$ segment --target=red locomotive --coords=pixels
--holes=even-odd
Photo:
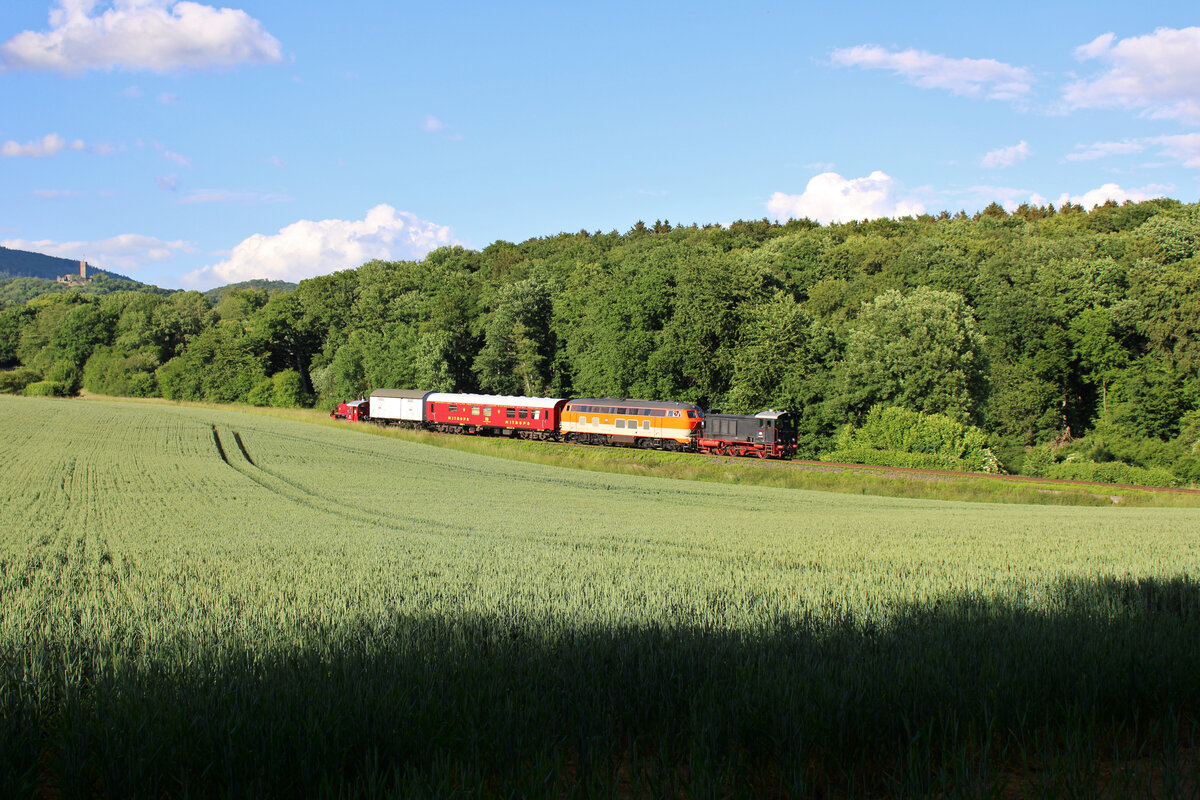
[[[370,419],[369,408],[369,401],[365,399],[360,399],[355,401],[340,403],[334,410],[330,412],[330,417],[334,419],[345,419],[351,421],[366,421]]]

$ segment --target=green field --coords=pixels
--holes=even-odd
[[[979,796],[1019,788],[1025,795],[1188,796],[1197,790],[1200,693],[1200,509],[1064,507],[921,501],[599,473],[505,460],[335,427],[229,410],[133,403],[0,397],[0,796],[494,796],[826,796]]]

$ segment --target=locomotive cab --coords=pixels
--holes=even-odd
[[[757,456],[761,458],[786,458],[794,455],[796,448],[796,434],[788,412],[767,410],[753,416],[710,413],[704,418],[703,431],[698,442],[701,451],[713,454],[741,456]]]

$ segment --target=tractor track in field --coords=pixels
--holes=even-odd
[[[422,529],[436,528],[451,534],[470,534],[471,531],[454,526],[439,520],[397,515],[354,505],[328,497],[259,464],[254,461],[243,441],[239,431],[229,429],[245,464],[227,455],[215,423],[212,427],[214,441],[221,458],[229,467],[269,492],[281,498],[313,510],[350,521],[399,530],[407,529],[406,525],[418,526]]]

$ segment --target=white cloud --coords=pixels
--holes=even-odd
[[[225,202],[264,203],[284,202],[290,199],[287,195],[279,194],[265,194],[249,192],[237,192],[221,189],[198,189],[187,194],[177,201],[181,204],[218,203]]]
[[[170,175],[158,176],[155,179],[157,185],[160,190],[171,192],[177,192],[179,187],[178,176],[174,174],[168,174]]]
[[[1200,123],[1200,26],[1181,29],[1159,28],[1152,34],[1119,40],[1111,33],[1100,36],[1088,44],[1076,48],[1075,55],[1080,60],[1097,60],[1106,64],[1109,69],[1098,76],[1069,84],[1064,91],[1066,101],[1073,108],[1103,108],[1138,109],[1152,118],[1170,118],[1193,124]]]
[[[1090,161],[1120,155],[1126,155],[1140,152],[1144,150],[1144,145],[1136,141],[1127,140],[1120,142],[1097,142],[1090,145],[1076,145],[1076,151],[1065,156],[1066,161]]]
[[[422,220],[407,212],[399,212],[390,206],[382,204],[371,209],[361,221],[331,219],[319,221],[301,220],[285,227],[274,235],[255,234],[234,247],[227,260],[193,271],[183,277],[186,285],[207,286],[258,278],[298,280],[358,266],[371,259],[419,259],[438,247],[456,244],[450,228]]]
[[[1200,168],[1200,133],[1155,137],[1146,141],[1160,145],[1164,154],[1181,162],[1187,168]]]
[[[153,237],[135,234],[124,234],[97,241],[56,242],[49,240],[32,241],[20,239],[8,239],[0,242],[3,247],[26,250],[73,259],[83,259],[102,268],[124,273],[136,272],[148,263],[167,260],[180,252],[195,252],[188,242],[180,241],[166,241]]]
[[[924,214],[924,205],[912,198],[897,197],[900,188],[896,181],[881,171],[875,171],[865,178],[846,179],[834,172],[826,172],[813,177],[802,194],[795,196],[776,191],[767,204],[768,211],[780,219],[794,219],[809,218],[824,223]]]
[[[918,87],[944,89],[959,95],[999,100],[1014,100],[1028,94],[1031,88],[1032,78],[1028,70],[991,59],[952,58],[911,49],[895,52],[873,45],[860,45],[853,47],[834,50],[831,55],[833,63],[844,66],[857,66],[867,69],[887,69],[904,77]]]
[[[1099,142],[1089,145],[1076,145],[1076,151],[1065,156],[1067,161],[1089,161],[1114,156],[1134,154],[1144,152],[1148,146],[1157,145],[1160,154],[1188,168],[1200,168],[1200,133],[1170,135],[1115,142]]]
[[[182,68],[230,67],[242,63],[281,62],[281,44],[265,30],[260,22],[240,10],[214,7],[187,0],[113,0],[103,3],[101,13],[92,15],[97,0],[59,0],[49,14],[50,31],[23,31],[0,45],[0,70],[43,70],[72,74],[91,69],[145,69],[164,71]]]
[[[1066,192],[1060,196],[1057,205],[1061,207],[1069,202],[1081,206],[1085,209],[1090,210],[1095,206],[1102,205],[1110,199],[1122,205],[1125,201],[1139,202],[1165,196],[1172,187],[1163,185],[1153,184],[1140,188],[1126,190],[1114,183],[1109,183],[1080,195],[1070,195]]]
[[[77,139],[70,143],[56,133],[49,133],[41,139],[22,144],[16,141],[10,140],[0,145],[0,154],[6,157],[18,157],[41,158],[51,157],[66,149],[78,151],[85,149],[84,141]]]
[[[444,123],[437,118],[431,115],[426,115],[421,122],[421,129],[426,132],[434,133],[443,131],[445,127]]]
[[[192,167],[192,161],[190,158],[169,150],[165,146],[158,142],[154,142],[153,146],[165,159],[179,166],[188,167]]]
[[[73,190],[33,190],[31,193],[36,197],[44,199],[49,199],[61,197],[75,197],[84,195],[83,191]]]
[[[1013,146],[1001,148],[987,153],[981,160],[981,164],[986,168],[1001,168],[1013,166],[1017,162],[1025,160],[1030,154],[1029,144],[1023,140],[1018,144]]]

